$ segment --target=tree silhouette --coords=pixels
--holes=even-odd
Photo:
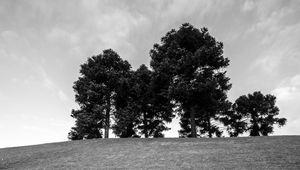
[[[231,109],[227,110],[220,119],[220,121],[224,124],[226,128],[228,133],[229,133],[230,137],[236,137],[240,134],[244,133],[247,129],[247,123],[245,117],[240,113],[235,112],[233,107],[232,105]]]
[[[175,102],[181,115],[181,128],[180,133],[184,136],[197,137],[197,130],[196,126],[199,126],[201,134],[207,133],[210,138],[214,132],[218,137],[221,133],[217,127],[210,122],[214,119],[217,120],[219,114],[221,114],[229,108],[230,108],[230,104],[227,100],[226,92],[231,88],[231,85],[224,69],[229,65],[229,60],[223,56],[223,44],[215,40],[215,38],[211,36],[205,27],[200,30],[187,23],[182,25],[178,31],[174,30],[169,31],[161,40],[161,44],[155,44],[153,48],[150,52],[151,59],[151,64],[159,84],[161,84],[160,91],[163,97],[167,98],[174,103]]]
[[[275,105],[276,101],[276,97],[270,94],[264,95],[259,91],[257,91],[252,94],[244,95],[239,97],[235,102],[233,106],[234,113],[228,116],[228,120],[232,119],[228,124],[235,132],[235,136],[242,133],[246,131],[250,131],[250,136],[261,136],[259,135],[267,136],[273,132],[273,128],[274,124],[278,124],[280,127],[285,125],[287,120],[284,118],[277,118],[279,112],[279,108]]]
[[[272,133],[274,124],[281,126],[285,125],[287,119],[275,117],[279,114],[279,109],[275,105],[276,97],[272,95],[264,95],[260,92],[241,96],[233,104],[227,100],[227,92],[232,88],[225,70],[229,63],[229,59],[223,56],[223,43],[218,41],[209,33],[207,28],[198,29],[185,22],[177,31],[173,29],[162,36],[160,44],[155,44],[150,51],[151,60],[150,65],[152,70],[148,69],[146,65],[141,65],[136,71],[132,71],[130,65],[126,60],[122,60],[118,54],[110,49],[104,50],[102,54],[88,58],[87,62],[81,65],[80,76],[74,83],[75,99],[80,108],[72,111],[71,116],[77,120],[69,133],[69,139],[74,140],[86,138],[101,138],[103,134],[102,129],[104,129],[104,137],[108,139],[110,126],[118,137],[163,137],[163,131],[169,130],[165,123],[171,122],[177,113],[180,117],[180,137],[216,136],[220,137],[223,132],[219,126],[221,122],[233,138],[249,130],[251,136],[268,135]],[[111,127],[111,116],[115,121]]]
[[[126,99],[120,103],[128,103],[118,112],[116,112],[115,119],[115,123],[113,127],[115,134],[120,137],[127,137],[138,136],[136,133],[137,131],[146,138],[151,137],[163,137],[162,132],[169,129],[165,125],[164,121],[169,121],[173,120],[169,117],[173,114],[164,114],[164,108],[160,107],[163,105],[154,104],[160,99],[154,99],[154,95],[152,85],[152,73],[145,65],[141,65],[138,69],[131,74],[131,79],[128,84],[127,89],[123,89],[122,91],[127,91],[127,95],[123,97]],[[131,133],[127,133],[128,128],[132,129]]]
[[[125,78],[122,78],[118,87],[115,100],[115,104],[114,119],[115,122],[112,127],[114,134],[122,138],[137,136],[137,129],[136,127],[138,123],[137,121],[138,117],[138,113],[134,110],[135,93],[133,88],[132,87],[134,84],[132,77],[133,76],[133,72],[131,72],[129,77]]]
[[[75,92],[75,98],[81,109],[73,110],[71,116],[77,120],[75,126],[69,134],[69,139],[81,139],[86,136],[90,136],[89,138],[103,137],[102,136],[101,128],[105,127],[105,138],[109,138],[110,119],[111,113],[114,106],[115,99],[117,92],[118,88],[122,82],[121,80],[129,76],[131,67],[129,63],[121,59],[117,53],[110,49],[104,50],[102,54],[88,58],[87,62],[81,65],[80,71],[81,75],[77,81],[74,84],[73,88]]]

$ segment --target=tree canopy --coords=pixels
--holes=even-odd
[[[280,127],[286,124],[287,119],[283,118],[278,118],[279,112],[279,108],[275,105],[276,101],[276,97],[270,94],[264,95],[259,91],[257,91],[252,94],[244,95],[240,96],[235,102],[233,106],[234,112],[235,110],[236,115],[239,115],[245,119],[242,121],[232,121],[235,122],[239,122],[244,123],[241,125],[233,126],[233,129],[238,133],[242,133],[245,131],[249,131],[251,136],[261,136],[259,135],[267,136],[273,132],[273,128],[274,124],[278,124]],[[232,119],[235,120],[235,118]]]
[[[154,89],[153,75],[152,71],[148,69],[145,65],[141,65],[136,71],[131,71],[131,77],[130,81],[129,88],[122,91],[127,91],[129,92],[126,98],[127,102],[126,106],[121,109],[115,116],[115,120],[116,122],[113,128],[115,133],[116,134],[121,137],[129,137],[142,135],[146,138],[151,137],[163,137],[163,131],[168,130],[164,122],[170,122],[173,115],[171,111],[166,112],[163,104],[161,99],[155,95]],[[133,129],[132,133],[127,133],[126,130],[129,126]],[[135,132],[139,132],[139,135]],[[123,135],[126,133],[128,135]]]
[[[264,95],[258,91],[251,94],[241,96],[232,104],[227,97],[227,93],[231,88],[230,79],[227,75],[226,69],[229,65],[229,59],[223,55],[223,43],[218,41],[209,33],[207,28],[198,29],[186,22],[177,30],[173,29],[161,38],[160,43],[155,44],[150,51],[150,70],[144,63],[137,70],[132,70],[130,64],[111,49],[104,50],[101,54],[88,58],[86,62],[81,65],[79,78],[74,83],[75,100],[80,108],[72,110],[71,116],[77,120],[69,133],[69,139],[74,140],[96,138],[102,138],[104,129],[104,137],[108,139],[110,128],[117,137],[164,137],[163,132],[170,129],[166,124],[171,122],[177,113],[180,119],[180,128],[179,133],[180,137],[222,137],[223,129],[227,129],[229,136],[237,136],[249,131],[251,136],[268,135],[273,133],[273,125],[285,126],[287,119],[277,117],[280,109],[275,105],[276,97],[270,94]]]
[[[184,136],[196,137],[198,135],[207,133],[210,138],[214,132],[218,137],[221,133],[217,126],[211,124],[212,119],[218,119],[218,115],[230,108],[226,93],[231,87],[231,85],[224,69],[229,65],[229,59],[223,56],[223,44],[215,40],[208,32],[207,28],[198,29],[187,23],[181,26],[179,30],[170,30],[161,40],[161,44],[155,44],[150,53],[151,59],[151,65],[154,71],[164,82],[163,90],[168,92],[168,97],[172,100],[179,104],[181,112],[181,120],[180,124],[182,128],[179,132]]]
[[[110,119],[112,107],[114,104],[118,88],[122,82],[121,80],[129,76],[129,72],[131,67],[127,61],[122,60],[118,54],[109,48],[108,50],[104,50],[102,54],[88,58],[87,62],[81,65],[80,71],[81,75],[77,81],[74,84],[73,88],[75,92],[75,101],[79,104],[80,108],[72,111],[72,117],[76,118],[76,123],[74,128],[72,128],[72,132],[69,134],[69,138],[74,139],[81,139],[85,137],[85,135],[89,136],[91,132],[85,134],[87,128],[89,129],[93,129],[93,137],[102,137],[101,128],[105,127],[105,137],[108,138],[109,131],[110,125]]]

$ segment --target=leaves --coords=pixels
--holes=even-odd
[[[226,92],[231,88],[231,85],[225,71],[221,70],[229,65],[229,60],[223,56],[223,45],[221,42],[217,42],[208,32],[207,28],[198,29],[187,23],[185,23],[177,30],[171,29],[161,40],[161,44],[155,44],[153,48],[150,52],[151,59],[151,66],[158,78],[166,78],[163,80],[159,80],[165,83],[160,87],[162,92],[168,90],[168,94],[164,94],[164,96],[179,103],[183,113],[184,119],[190,119],[190,114],[194,114],[197,119],[196,125],[201,129],[199,133],[204,133],[209,132],[209,136],[212,133],[220,134],[217,127],[210,125],[211,118],[217,120],[218,114],[222,114],[227,98]],[[183,129],[179,132],[189,136],[187,133],[189,133],[197,128],[193,124],[190,128],[187,124],[191,122],[181,119],[181,126]],[[191,108],[195,108],[192,112]]]
[[[274,117],[279,114],[279,108],[275,105],[276,97],[270,94],[264,95],[259,91],[257,91],[252,94],[244,95],[239,97],[235,102],[233,107],[235,114],[228,115],[229,119],[233,120],[227,124],[233,127],[232,128],[240,134],[247,131],[250,131],[250,136],[257,136],[261,135],[266,136],[273,133],[273,125],[277,123],[280,127],[286,124],[286,118],[280,118]],[[235,123],[241,120],[240,117],[244,118],[243,124],[239,124],[235,125]],[[247,128],[244,128],[246,124]],[[239,128],[242,131],[238,131]]]
[[[130,64],[111,49],[104,50],[102,54],[90,57],[81,65],[80,76],[74,83],[75,100],[79,105],[79,109],[72,111],[71,116],[76,119],[75,125],[69,133],[69,139],[76,140],[86,138],[102,138],[102,129],[105,129],[105,137],[108,137],[109,128],[112,127],[114,133],[120,137],[163,137],[163,131],[169,130],[165,123],[171,122],[176,112],[180,119],[180,137],[214,136],[219,137],[223,134],[222,123],[230,136],[237,136],[249,130],[251,136],[268,135],[273,132],[273,125],[277,123],[280,127],[285,125],[287,120],[283,118],[277,118],[280,109],[275,105],[276,97],[272,95],[264,95],[260,92],[240,96],[233,105],[227,98],[227,93],[231,88],[230,79],[226,74],[226,69],[229,64],[229,59],[223,56],[223,43],[218,41],[209,33],[207,28],[198,29],[185,22],[178,30],[172,29],[163,36],[160,43],[154,44],[150,52],[151,59],[150,64],[152,71],[142,64],[136,71],[131,70]],[[111,126],[110,121],[111,115],[115,123]]]
[[[116,100],[119,101],[120,96],[123,95],[118,88],[124,85],[124,80],[128,77],[131,66],[128,62],[121,59],[117,53],[110,49],[104,50],[102,54],[88,58],[87,62],[81,65],[80,71],[81,75],[78,79],[74,84],[73,88],[75,92],[75,100],[81,108],[77,110],[73,110],[71,116],[76,119],[75,126],[69,134],[69,139],[98,138],[102,138],[102,133],[101,129],[104,128],[107,132],[111,124],[106,120],[110,120],[110,115],[105,114],[105,110],[109,113],[112,108],[117,104],[121,103],[114,103]]]
[[[124,101],[119,103],[127,103],[119,108],[117,103],[117,110],[115,116],[115,123],[113,127],[115,134],[120,137],[127,137],[138,136],[137,133],[146,137],[163,137],[162,132],[169,129],[165,125],[164,121],[169,122],[172,120],[173,115],[170,106],[170,110],[166,109],[167,105],[164,104],[169,101],[164,97],[154,91],[158,84],[154,83],[153,73],[144,65],[142,65],[135,71],[131,72],[131,76],[127,82],[127,89],[120,85],[120,91],[126,92],[126,95],[124,95]],[[133,131],[128,131],[129,126]]]

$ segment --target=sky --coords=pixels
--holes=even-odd
[[[178,29],[180,25],[187,22],[198,28],[207,27],[211,35],[224,44],[224,56],[230,58],[230,66],[226,69],[233,85],[228,95],[230,101],[234,102],[238,97],[258,90],[265,94],[274,94],[277,98],[277,105],[280,109],[280,117],[288,118],[287,125],[279,129],[275,128],[274,135],[300,135],[300,30],[300,0],[263,0],[259,1],[247,0],[236,1],[210,0],[191,0],[187,1],[179,0],[91,0],[87,1],[71,0],[29,0],[0,0],[0,7],[0,142],[0,148],[63,141],[67,141],[67,135],[75,121],[70,115],[71,110],[78,107],[74,100],[73,82],[78,79],[80,66],[87,58],[101,53],[104,49],[111,48],[131,64],[134,70],[142,64],[149,65],[150,60],[149,53],[155,43],[159,43],[162,36],[172,29]],[[173,129],[165,133],[166,137],[177,137],[179,128],[177,120],[167,125]]]

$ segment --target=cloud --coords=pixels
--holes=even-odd
[[[283,102],[288,102],[300,99],[300,74],[298,74],[293,77],[282,81],[278,87],[272,91],[277,95],[278,101]]]
[[[69,100],[68,99],[68,98],[65,93],[61,90],[58,91],[58,95],[60,99],[60,100],[65,101]]]
[[[262,38],[260,43],[263,44],[272,43],[273,41],[276,37],[278,32],[282,31],[285,27],[289,26],[287,21],[291,20],[290,17],[297,14],[297,11],[290,8],[283,8],[285,7],[272,11],[268,13],[264,12],[262,15],[260,12],[257,12],[258,17],[258,21],[254,24],[248,29],[248,32],[264,34]]]
[[[300,45],[300,39],[296,35],[300,35],[300,25],[299,20],[293,19],[300,14],[298,7],[295,3],[288,3],[285,1],[273,1],[255,1],[256,8],[253,9],[254,21],[247,30],[245,34],[249,40],[256,41],[253,45],[258,52],[258,53],[255,57],[255,59],[250,66],[250,70],[260,69],[263,73],[274,77],[279,76],[283,77],[282,73],[291,72],[292,68],[294,70],[295,64],[291,68],[291,63],[298,63],[299,65],[300,60],[296,58],[300,55],[300,49],[298,48]]]
[[[280,116],[287,118],[288,121],[286,126],[285,127],[281,129],[276,129],[279,131],[275,133],[278,134],[283,134],[287,135],[288,134],[292,135],[299,134],[300,132],[300,127],[299,123],[300,119],[300,114],[299,116],[300,108],[299,102],[300,96],[300,74],[298,74],[290,78],[287,78],[280,83],[277,88],[275,88],[272,92],[277,98],[277,105],[279,106],[280,110]]]
[[[46,35],[46,37],[49,41],[53,41],[57,43],[58,42],[66,42],[71,44],[75,44],[79,42],[79,37],[75,34],[73,34],[61,28],[53,27],[55,28],[52,28],[50,32]]]
[[[39,57],[38,61],[35,54],[35,49],[31,47],[31,45],[25,37],[12,30],[8,30],[0,32],[0,56],[2,63],[7,63],[8,67],[5,64],[4,66],[6,74],[1,75],[1,78],[9,78],[13,84],[19,84],[23,86],[25,85],[29,87],[35,84],[39,84],[52,92],[56,93],[57,97],[62,101],[67,101],[68,98],[65,94],[56,84],[50,77],[46,72],[41,63],[43,57]],[[55,30],[51,37],[55,38],[60,37],[64,38],[67,33],[60,30]],[[10,83],[8,82],[4,82],[8,85]]]
[[[37,73],[38,73],[41,79],[41,81],[44,86],[45,87],[51,91],[55,92],[60,100],[66,102],[64,101],[68,101],[69,99],[65,93],[52,81],[46,72],[41,66],[37,66],[36,69],[37,69]]]
[[[287,68],[291,69],[297,67],[298,69],[298,64],[300,64],[300,49],[298,48],[300,45],[300,39],[296,36],[300,34],[300,23],[296,23],[298,24],[290,25],[286,26],[269,35],[265,35],[262,39],[261,46],[264,51],[260,53],[260,54],[257,58],[253,63],[251,67],[254,69],[259,68],[266,73],[270,75],[276,75],[282,72],[289,72],[289,70],[281,70]],[[278,26],[270,24],[268,27],[276,27]]]
[[[271,75],[277,72],[276,71],[276,70],[280,63],[280,61],[282,57],[282,55],[278,55],[278,54],[273,55],[269,54],[262,57],[257,58],[254,63],[253,65],[254,69],[255,67],[259,67],[263,72],[268,74]]]
[[[198,22],[199,21],[204,21],[207,16],[207,15],[211,15],[217,18],[225,11],[234,4],[232,1],[217,1],[211,0],[213,1],[197,0],[191,0],[187,3],[186,1],[176,0],[172,0],[174,1],[168,1],[169,3],[162,4],[164,5],[164,6],[158,15],[161,17],[162,21],[166,20],[170,20],[171,21],[167,23],[172,23],[172,20],[176,21],[180,20],[180,24],[187,22],[186,20],[192,17],[197,17]]]
[[[243,5],[242,10],[243,11],[248,12],[254,9],[255,8],[255,4],[253,0],[246,0]]]
[[[9,102],[2,112],[15,113],[17,119],[20,113],[24,113],[30,120],[10,119],[1,119],[4,124],[8,126],[12,122],[19,126],[39,122],[33,126],[43,128],[47,122],[47,127],[58,133],[57,140],[65,140],[70,127],[74,122],[70,120],[68,125],[69,111],[77,106],[70,99],[73,81],[78,78],[79,65],[86,61],[87,57],[101,53],[103,49],[112,48],[124,59],[128,60],[134,66],[144,63],[150,63],[149,51],[155,42],[159,42],[161,37],[172,28],[178,29],[183,22],[189,22],[196,27],[206,26],[216,39],[224,42],[226,55],[232,61],[229,69],[233,68],[230,76],[234,85],[232,92],[237,95],[245,94],[255,89],[271,91],[278,97],[278,104],[281,110],[280,116],[288,118],[288,125],[279,131],[283,134],[300,134],[298,125],[300,120],[297,114],[300,109],[298,105],[299,91],[298,79],[296,75],[300,73],[299,66],[300,62],[299,43],[300,28],[299,23],[299,1],[291,1],[269,0],[259,1],[247,0],[239,2],[216,0],[209,1],[199,0],[192,0],[188,2],[179,0],[154,1],[109,1],[103,0],[81,1],[45,1],[34,0],[30,1],[0,1],[0,68],[2,80],[14,80],[0,83],[2,94],[13,102]],[[175,119],[171,126],[172,130],[167,132],[167,136],[177,136],[179,125]],[[32,135],[34,128],[26,127],[31,134],[23,133],[24,138],[29,135],[33,142],[41,140],[41,135]],[[0,132],[11,134],[17,133],[19,129],[12,125],[10,133],[3,127]],[[35,115],[40,118],[49,115],[46,119],[40,121],[27,115]],[[62,125],[52,126],[49,117]],[[244,69],[252,64],[252,70]],[[56,137],[49,136],[49,142]],[[267,82],[272,75],[274,76],[272,80]],[[23,107],[13,107],[17,105]]]
[[[140,16],[135,17],[130,14],[130,13],[126,11],[122,11],[116,10],[114,12],[107,14],[102,15],[97,17],[95,25],[97,33],[95,31],[95,37],[91,40],[96,42],[98,42],[97,41],[101,43],[103,49],[107,48],[111,48],[115,50],[119,53],[121,53],[121,56],[126,59],[133,57],[132,55],[135,54],[136,47],[132,45],[128,39],[128,36],[132,29],[148,21],[144,17]]]
[[[6,100],[7,98],[1,91],[0,93],[0,102],[2,102]]]
[[[27,55],[32,53],[31,49],[30,44],[27,39],[26,39],[21,36],[16,32],[11,30],[5,30],[0,33],[0,58],[2,58],[4,60],[12,60],[15,62],[26,64],[29,62]]]
[[[181,15],[183,14],[181,13],[186,13],[185,17],[186,16],[189,16],[195,12],[195,10],[199,9],[199,6],[203,5],[202,6],[203,10],[204,9],[208,8],[211,3],[208,1],[202,1],[192,0],[187,3],[184,1],[180,1],[180,0],[178,1],[173,1],[166,6],[165,12],[163,12],[163,16],[166,17],[177,17]]]

